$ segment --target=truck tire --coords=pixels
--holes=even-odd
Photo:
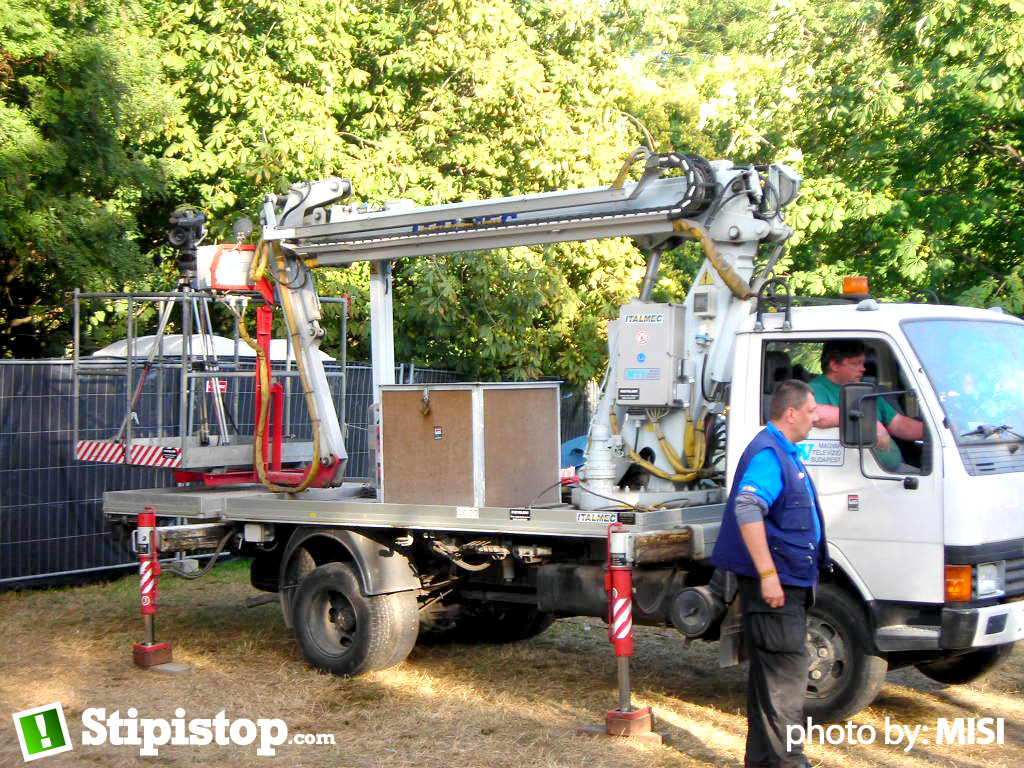
[[[351,676],[395,665],[405,659],[415,644],[418,632],[417,603],[415,593],[410,591],[371,596],[363,595],[358,577],[350,564],[334,562],[318,566],[299,583],[293,605],[293,614],[296,638],[304,656],[315,668],[341,676]]]
[[[809,659],[807,696],[805,702],[805,715],[820,723],[845,720],[871,704],[884,682],[887,669],[887,659],[874,653],[865,612],[849,594],[830,584],[819,586],[814,605],[808,610],[806,639]]]
[[[918,670],[927,677],[938,682],[948,684],[964,684],[976,680],[1002,664],[1012,654],[1014,643],[992,646],[939,660],[916,665]]]

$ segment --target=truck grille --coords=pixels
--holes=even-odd
[[[1005,597],[1015,597],[1024,595],[1024,557],[1006,560],[1005,579]]]
[[[1024,451],[1018,442],[1011,443],[986,443],[960,444],[959,450],[967,472],[971,475],[986,475],[1016,472],[1024,472]]]

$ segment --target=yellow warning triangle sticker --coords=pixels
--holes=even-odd
[[[702,285],[713,285],[713,280],[710,271],[704,271],[704,272],[699,284]]]

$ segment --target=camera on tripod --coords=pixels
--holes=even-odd
[[[170,217],[171,228],[168,233],[168,242],[178,253],[176,261],[183,277],[191,280],[195,278],[196,274],[197,247],[205,237],[206,233],[205,223],[207,217],[201,212],[197,212],[191,209],[183,208],[175,211]]]

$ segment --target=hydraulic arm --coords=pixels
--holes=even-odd
[[[720,392],[731,378],[732,331],[749,310],[755,258],[762,242],[782,243],[792,234],[781,213],[799,190],[800,179],[782,164],[762,169],[678,154],[653,155],[640,149],[610,186],[419,207],[400,202],[376,211],[345,203],[352,193],[351,182],[338,178],[294,184],[285,197],[268,196],[264,206],[262,239],[276,255],[271,264],[315,393],[322,392],[319,417],[327,436],[320,449],[325,461],[333,439],[340,439],[324,384],[319,381],[316,349],[323,334],[311,269],[377,261],[371,284],[371,321],[374,337],[374,380],[377,385],[393,382],[392,328],[390,306],[390,261],[407,257],[627,236],[647,255],[648,269],[637,304],[631,304],[609,328],[610,362],[602,403],[595,420],[607,433],[593,451],[604,499],[611,493],[626,464],[640,466],[665,492],[700,479],[706,458],[702,430]],[[646,313],[662,254],[686,240],[699,241],[706,257],[684,305],[651,305]],[[624,366],[617,341],[626,332],[644,345],[652,336],[673,346],[665,358],[670,367]],[[647,403],[649,386],[627,386],[617,378],[618,368],[638,380],[658,378],[660,396]],[[626,181],[631,163],[644,161],[640,181]],[[641,449],[640,429],[644,423],[651,434],[647,452]],[[671,324],[677,331],[667,343],[659,332]],[[624,448],[623,433],[633,431],[633,449]],[[646,353],[630,348],[636,360],[646,360]]]

